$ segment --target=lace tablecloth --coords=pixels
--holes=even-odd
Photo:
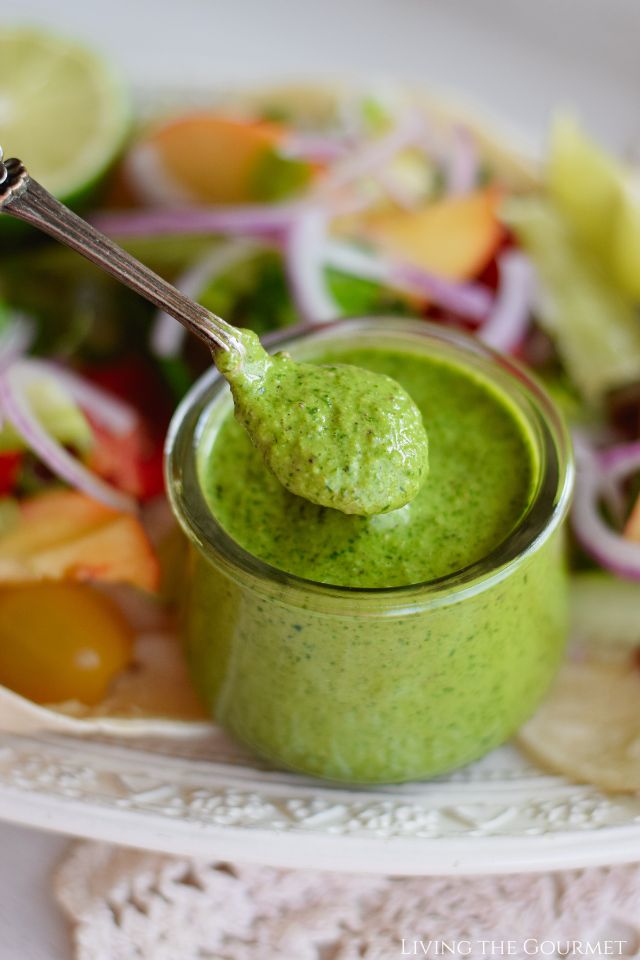
[[[408,956],[516,957],[640,956],[640,865],[552,873],[463,878],[432,877],[399,879],[306,871],[292,871],[191,860],[82,842],[73,846],[55,876],[55,895],[72,923],[76,960],[393,960]]]

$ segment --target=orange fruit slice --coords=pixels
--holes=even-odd
[[[494,255],[501,241],[503,233],[497,214],[500,195],[495,189],[486,189],[461,197],[447,198],[427,205],[417,210],[392,210],[372,213],[365,220],[365,233],[388,252],[415,266],[445,278],[456,280],[470,279],[480,273]]]
[[[301,177],[308,165],[279,155],[278,149],[284,134],[283,128],[273,123],[242,120],[210,113],[200,112],[172,120],[153,130],[131,150],[125,165],[126,177],[136,195],[148,203],[229,204],[268,199],[270,185],[264,178],[279,177],[286,171],[291,175],[294,187],[296,170]]]
[[[115,511],[77,492],[60,490],[46,493],[23,502],[20,506],[20,519],[0,540],[0,584],[48,580],[96,580],[108,582],[126,582],[145,590],[156,591],[159,583],[159,568],[158,561],[141,523],[133,516]]]

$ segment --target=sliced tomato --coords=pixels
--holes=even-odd
[[[136,408],[148,422],[152,431],[165,432],[172,412],[172,401],[164,382],[153,365],[143,357],[132,354],[107,363],[87,366],[80,372],[88,379],[126,401]]]
[[[0,496],[6,496],[10,494],[14,491],[22,462],[23,454],[20,452],[8,452],[0,454]]]
[[[140,357],[130,356],[109,364],[86,368],[82,373],[98,385],[123,399],[140,412],[140,420],[135,429],[124,435],[111,434],[89,416],[95,440],[89,464],[96,473],[119,488],[144,501],[164,493],[163,468],[163,454],[164,438],[172,411],[172,404],[164,383],[152,366]]]
[[[143,420],[135,429],[124,435],[116,435],[107,431],[93,420],[89,418],[94,436],[94,443],[88,465],[97,474],[120,489],[143,501],[150,499],[164,492],[163,471],[163,442],[150,436]]]

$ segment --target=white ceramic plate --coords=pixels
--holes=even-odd
[[[215,731],[206,739],[165,743],[155,740],[119,743],[58,736],[0,735],[0,818],[68,833],[167,851],[289,866],[404,874],[481,873],[547,869],[640,860],[640,797],[606,797],[589,786],[576,786],[535,769],[511,747],[503,748],[479,763],[435,782],[375,789],[347,790],[265,768]],[[456,90],[482,104],[539,144],[550,108],[556,103],[575,102],[590,127],[620,147],[635,143],[640,133],[635,93],[640,83],[637,43],[640,15],[636,0],[609,0],[605,14],[601,0],[541,0],[536,4],[502,0],[379,0],[327,0],[322,4],[301,5],[295,0],[245,0],[232,4],[185,0],[180,5],[114,0],[102,11],[82,0],[67,0],[53,8],[48,0],[6,0],[2,17],[35,21],[86,37],[119,59],[138,88],[208,87],[266,77],[387,74],[432,88]]]
[[[380,788],[347,789],[267,768],[235,746],[222,732],[214,731],[205,739],[167,743],[152,740],[123,743],[88,741],[54,735],[37,737],[0,736],[0,817],[61,832],[169,852],[282,866],[405,874],[462,874],[541,870],[640,860],[640,797],[601,795],[594,787],[574,785],[533,768],[513,747],[503,747],[482,761],[437,781]]]

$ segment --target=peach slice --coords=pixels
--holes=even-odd
[[[455,280],[466,280],[478,275],[495,254],[503,236],[503,229],[498,219],[497,212],[501,197],[499,191],[491,187],[462,197],[447,198],[414,210],[375,211],[366,218],[365,233],[388,252],[414,265],[444,278]]]
[[[60,490],[43,494],[25,501],[20,506],[20,521],[0,539],[0,584],[46,580],[97,580],[111,582],[126,582],[145,590],[156,591],[159,583],[159,568],[158,561],[141,523],[133,516],[115,511],[77,492]]]
[[[151,133],[133,148],[126,164],[126,174],[136,193],[149,202],[155,201],[154,189],[158,184],[165,197],[170,196],[177,202],[213,204],[245,202],[255,198],[253,194],[254,181],[261,164],[275,153],[284,131],[278,125],[260,121],[247,121],[204,112],[200,112],[170,121]]]

